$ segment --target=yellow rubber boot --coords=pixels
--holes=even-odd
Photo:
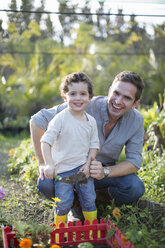
[[[55,214],[54,217],[54,222],[56,226],[57,229],[58,227],[60,222],[64,222],[62,223],[66,224],[67,216],[68,215],[59,216]],[[59,234],[56,234],[55,239],[58,244],[59,242]]]
[[[85,211],[83,211],[83,213],[85,220],[89,220],[90,224],[92,224],[93,220],[96,219],[97,219],[97,210],[93,211],[89,211],[91,212]]]
[[[56,226],[57,229],[59,224],[61,222],[63,222],[65,224],[66,224],[67,216],[67,215],[60,216],[56,215],[54,215],[54,222]]]
[[[90,224],[92,224],[93,220],[96,219],[97,219],[97,210],[93,211],[87,212],[89,211],[83,211],[83,213],[85,220],[89,220]],[[91,231],[89,232],[90,238],[92,238],[93,234],[92,235],[93,231]],[[98,231],[98,237],[100,237],[100,231]]]

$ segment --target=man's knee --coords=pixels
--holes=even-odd
[[[139,179],[138,181],[133,184],[132,185],[132,195],[136,195],[133,197],[138,198],[135,200],[137,200],[144,194],[145,190],[144,183],[143,184],[142,180]]]
[[[115,202],[128,204],[138,200],[144,193],[145,191],[144,183],[135,175],[130,175],[129,179],[130,179],[128,183],[128,179],[125,184],[123,183],[120,185],[116,185],[116,187],[109,187],[108,190],[110,194],[115,201]]]

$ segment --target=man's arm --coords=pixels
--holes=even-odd
[[[33,120],[30,120],[30,130],[31,134],[32,142],[34,148],[34,152],[38,162],[39,166],[39,171],[40,175],[39,176],[41,180],[44,180],[44,170],[43,168],[44,164],[44,160],[42,154],[41,148],[41,144],[40,140],[42,136],[45,132],[46,131],[42,129],[37,126]]]
[[[34,152],[37,159],[39,165],[43,165],[44,164],[44,160],[42,154],[41,148],[41,144],[40,140],[43,135],[45,132],[46,131],[42,129],[37,126],[33,120],[31,120],[30,123],[30,130],[31,134],[32,142],[34,148]]]
[[[41,148],[45,163],[44,170],[44,174],[46,178],[52,179],[54,178],[55,170],[54,164],[51,152],[51,148],[50,144],[43,142],[41,142]]]
[[[137,173],[141,165],[142,161],[142,157],[143,139],[144,134],[143,123],[144,118],[143,117],[140,113],[136,112],[135,112],[138,117],[136,121],[138,125],[137,128],[134,133],[126,144],[126,160],[117,164],[116,165],[107,167],[109,171],[109,176],[110,178],[123,176]],[[91,177],[95,178],[99,180],[104,178],[104,169],[101,162],[95,160],[91,162],[90,171]]]
[[[135,174],[138,170],[139,169],[130,162],[128,161],[123,161],[116,165],[112,166],[106,167],[109,171],[109,176],[107,177],[118,177],[127,175],[131,174]],[[95,178],[99,180],[103,179],[104,177],[104,172],[103,167],[101,162],[94,160],[91,162],[90,169],[90,173],[91,177]]]

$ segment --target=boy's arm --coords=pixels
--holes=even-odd
[[[54,164],[51,153],[51,147],[48,143],[42,142],[41,143],[41,148],[43,156],[44,161],[45,163],[44,170],[44,174],[46,178],[52,179],[54,178],[55,170]]]
[[[89,151],[87,161],[85,165],[89,167],[91,163],[92,160],[95,159],[98,149],[94,148],[90,148]]]

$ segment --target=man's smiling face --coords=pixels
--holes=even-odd
[[[128,111],[131,109],[134,109],[140,102],[140,100],[135,101],[135,96],[137,89],[137,87],[131,83],[129,82],[128,82],[117,81],[113,83],[109,90],[108,97],[108,114],[110,119],[118,120],[118,119]]]

